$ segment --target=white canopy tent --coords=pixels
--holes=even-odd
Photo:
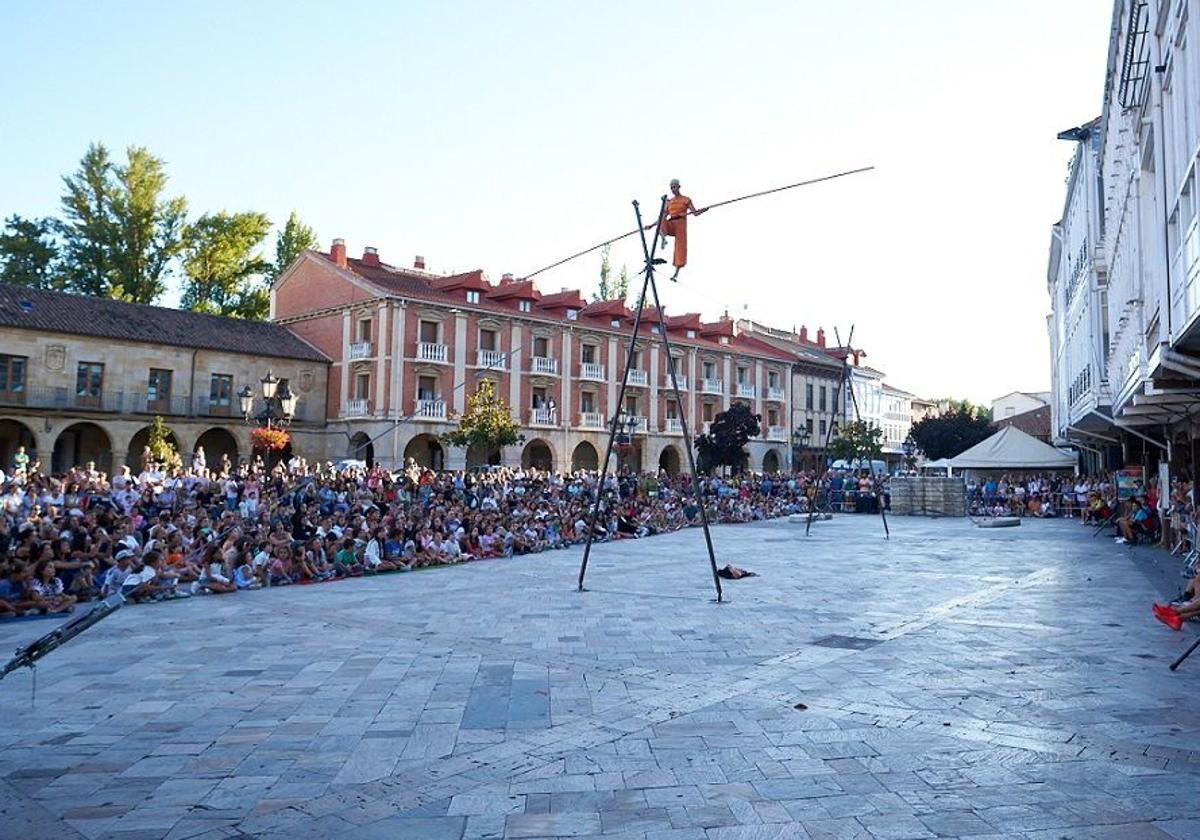
[[[946,475],[953,475],[953,468],[949,459],[943,458],[923,463],[919,466],[920,472],[939,473]]]
[[[947,464],[955,469],[980,470],[1031,470],[1035,469],[1056,470],[1073,470],[1077,465],[1076,457],[1062,452],[1012,426],[1007,427],[949,460]]]

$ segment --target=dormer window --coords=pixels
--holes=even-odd
[[[686,332],[686,337],[689,339],[695,339],[697,336],[695,329],[688,329]]]
[[[477,290],[466,290],[466,302],[473,304],[478,304],[480,301],[480,292]]]
[[[655,324],[651,326],[651,330],[652,334],[658,334],[660,333],[660,329],[659,325]]]
[[[621,325],[621,321],[617,318],[613,318],[610,322],[610,326],[614,328],[619,328]]]
[[[519,311],[527,313],[531,312],[532,306],[531,301],[527,300],[520,300],[518,305],[519,307]]]
[[[575,309],[568,309],[566,312],[567,319],[572,321],[577,320],[579,310]]]
[[[727,345],[731,342],[728,336],[720,336],[720,343],[723,345]]]

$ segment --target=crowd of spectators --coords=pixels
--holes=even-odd
[[[297,458],[268,470],[260,461],[235,467],[226,460],[210,469],[200,449],[189,465],[164,466],[146,455],[139,473],[124,467],[111,478],[89,463],[53,477],[22,453],[8,475],[0,474],[0,614],[66,612],[76,603],[120,592],[132,601],[173,599],[202,594],[229,594],[271,586],[302,584],[561,549],[587,540],[589,508],[600,480],[596,472],[554,473],[531,469],[490,468],[479,472],[434,472],[410,462],[402,472],[307,463]],[[699,524],[700,514],[689,477],[621,473],[605,478],[594,540],[603,541],[646,537]],[[701,493],[710,524],[748,522],[806,511],[815,486],[812,474],[786,477],[701,478]]]

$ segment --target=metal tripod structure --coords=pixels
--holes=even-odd
[[[861,421],[861,415],[851,382],[852,371],[848,361],[851,351],[855,326],[851,325],[846,344],[842,344],[836,326],[834,332],[839,350],[843,353],[841,378],[835,388],[833,402],[834,406],[839,406],[843,390],[847,393],[854,409],[855,421]],[[873,466],[869,466],[872,483],[872,488],[875,493],[886,539],[890,539],[890,530],[887,520],[879,479],[874,472]],[[816,494],[810,504],[805,533],[808,537],[816,512]],[[832,421],[827,428],[822,453],[823,458],[827,456],[834,428]],[[856,452],[853,459],[861,465],[863,453]]]
[[[648,244],[639,204],[635,199],[633,203],[645,259],[644,278],[636,312],[623,375],[616,402],[612,409],[605,455],[589,517],[586,543],[578,578],[578,591],[583,592],[585,576],[610,463],[637,343],[648,290],[651,294],[660,324],[665,324],[665,318],[655,282],[655,266],[666,262],[654,257],[661,235],[662,222],[665,217],[668,196],[663,195],[652,242]],[[718,604],[723,602],[722,586],[717,571],[715,555],[686,417],[685,404],[678,385],[676,366],[667,330],[664,325],[658,332],[665,350],[672,388],[679,411],[679,417],[692,476],[691,487],[698,507]]]

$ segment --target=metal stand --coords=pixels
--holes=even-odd
[[[633,201],[645,260],[644,279],[638,302],[623,375],[615,406],[611,406],[612,412],[605,455],[588,523],[587,539],[578,578],[578,591],[583,592],[585,577],[606,478],[617,434],[618,426],[640,329],[641,317],[646,304],[647,290],[651,292],[661,327],[659,331],[666,354],[672,389],[680,412],[680,422],[691,472],[692,491],[699,509],[716,595],[716,603],[723,603],[723,592],[717,568],[712,541],[684,407],[684,401],[680,392],[671,344],[668,337],[663,310],[656,287],[654,273],[656,264],[664,264],[664,260],[654,258],[661,234],[661,226],[666,212],[667,196],[663,195],[652,243],[647,243],[640,207],[638,201]]]
[[[1198,638],[1182,655],[1169,666],[1169,670],[1173,672],[1200,646],[1200,638]]]
[[[862,419],[851,382],[852,373],[848,360],[852,346],[854,325],[851,325],[846,345],[842,345],[837,328],[834,329],[835,339],[844,354],[842,358],[842,372],[838,384],[835,388],[833,403],[835,407],[840,405],[841,394],[844,388],[853,406],[856,422]],[[871,464],[869,471],[871,475],[872,489],[875,495],[885,534],[885,539],[890,540],[890,529],[887,521],[881,482]],[[832,437],[834,424],[830,423],[826,431],[826,436],[821,456],[826,458]],[[809,536],[816,511],[816,504],[810,505],[805,534]],[[855,453],[853,460],[861,463],[864,456],[870,453]],[[843,506],[845,495],[845,490],[843,490]]]

